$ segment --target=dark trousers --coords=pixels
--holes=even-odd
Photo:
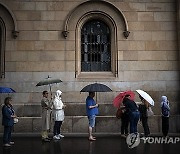
[[[162,132],[164,136],[167,136],[169,129],[169,117],[166,117],[162,116]]]
[[[4,130],[3,139],[3,144],[9,144],[11,142],[11,138],[12,126],[4,126]]]
[[[62,121],[55,121],[54,127],[53,134],[56,135],[60,134],[60,130],[62,123]]]
[[[129,118],[130,122],[130,133],[135,133],[136,135],[137,131],[137,126],[140,115],[139,111],[133,111],[135,112],[130,112]]]
[[[129,115],[125,114],[123,114],[121,118],[121,134],[128,134],[128,130],[129,120]]]
[[[144,135],[147,137],[150,133],[149,127],[148,124],[148,117],[142,117],[141,122],[142,120],[142,124],[144,131]]]

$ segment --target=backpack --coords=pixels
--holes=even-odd
[[[164,106],[164,102],[163,105],[161,109],[162,109],[162,115],[164,116],[168,116],[169,114],[169,110],[165,107]]]

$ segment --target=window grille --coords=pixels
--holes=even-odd
[[[106,23],[102,22],[104,21],[96,20],[92,20],[87,22],[83,25],[83,26],[81,30],[81,71],[84,72],[93,72],[98,71],[96,72],[107,71],[111,71],[111,35],[110,30]]]

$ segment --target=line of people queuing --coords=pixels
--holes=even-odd
[[[136,103],[132,100],[130,98],[132,96],[128,95],[127,94],[123,100],[122,106],[119,107],[122,109],[121,124],[121,136],[123,137],[127,137],[130,131],[130,133],[138,134],[137,128],[138,124],[140,121],[144,130],[144,137],[148,137],[150,135],[150,131],[148,123],[148,119],[149,115],[148,114],[148,110],[151,110],[151,107],[149,103],[140,95],[139,96],[141,103]],[[160,103],[162,118],[162,132],[164,137],[167,137],[169,129],[169,123],[170,109],[169,102],[167,98],[167,96],[162,96],[161,99],[161,105]],[[128,129],[130,123],[130,130],[129,132]]]
[[[57,90],[55,94],[54,98],[48,99],[48,91],[43,91],[42,96],[43,94],[43,97],[41,101],[42,111],[42,131],[41,133],[42,141],[49,142],[51,139],[48,134],[50,130],[51,118],[54,117],[53,138],[53,139],[58,140],[64,137],[65,136],[61,134],[60,129],[61,131],[61,126],[64,120],[64,110],[66,106],[62,101],[61,97],[62,93],[60,90]],[[143,122],[142,123],[144,130],[145,136],[148,136],[150,133],[148,123],[147,109],[149,106],[147,102],[142,98],[140,97],[142,104],[138,106],[135,102],[130,99],[130,95],[126,95],[123,101],[123,108],[124,112],[122,117],[121,118],[122,122],[121,129],[121,134],[124,135],[128,135],[128,126],[130,122],[130,133],[138,133],[137,128],[137,126],[139,119]],[[4,104],[2,108],[2,125],[4,126],[3,141],[3,146],[8,147],[9,147],[15,143],[12,140],[11,135],[15,121],[16,115],[12,105],[12,98],[10,97],[6,97],[4,101]],[[96,118],[98,114],[98,109],[99,105],[94,101],[95,92],[89,92],[89,94],[86,99],[86,111],[89,123],[88,131],[89,135],[88,139],[91,141],[95,141],[97,137],[94,137],[92,133],[95,126]],[[169,102],[166,96],[162,96],[161,104],[162,122],[162,131],[164,136],[167,136],[169,128],[169,119],[170,111]]]

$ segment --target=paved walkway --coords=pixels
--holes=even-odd
[[[129,148],[126,142],[126,139],[119,136],[106,137],[102,136],[104,137],[97,137],[96,141],[91,142],[86,138],[88,137],[66,137],[58,141],[56,141],[52,140],[51,142],[47,143],[43,143],[39,137],[14,137],[15,145],[9,148],[0,147],[0,154],[179,154],[180,148],[180,141],[176,143],[163,144],[155,143],[145,143],[142,139],[137,147],[133,148]],[[0,137],[0,143],[2,146],[2,137]]]

